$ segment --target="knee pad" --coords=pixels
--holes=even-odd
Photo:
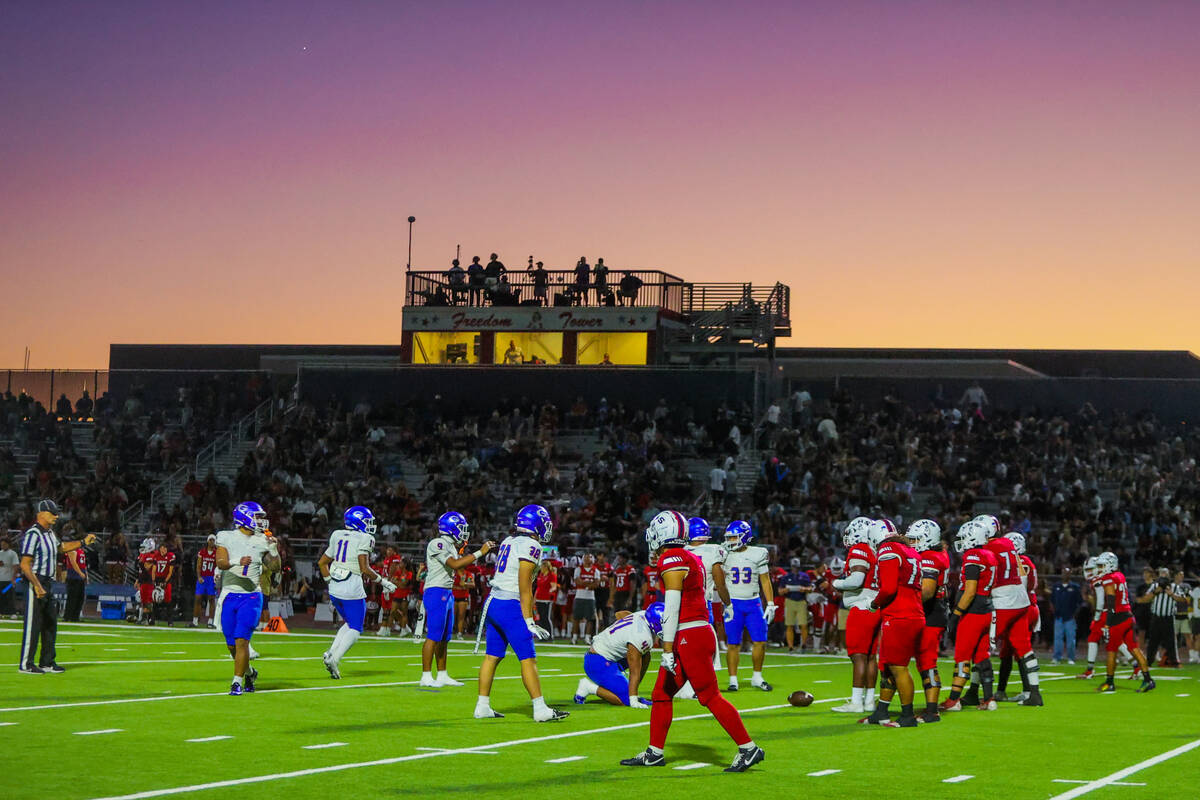
[[[1021,664],[1027,672],[1035,672],[1039,671],[1039,663],[1034,653],[1032,652],[1023,657]]]
[[[923,673],[923,684],[925,689],[936,688],[941,688],[942,686],[938,669],[934,668]]]
[[[993,668],[990,660],[984,660],[975,665],[981,682],[990,682],[993,678]]]
[[[882,675],[880,685],[881,689],[897,690],[896,684],[893,676],[889,670]]]
[[[969,666],[965,661],[960,663],[955,666],[955,678],[967,679],[970,671]]]

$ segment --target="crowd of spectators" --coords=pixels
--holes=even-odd
[[[527,268],[522,272],[515,272],[507,268],[496,253],[492,253],[485,266],[477,255],[465,269],[456,257],[442,276],[442,280],[416,291],[429,306],[469,305],[476,306],[557,305],[634,306],[645,281],[634,271],[611,272],[603,258],[597,258],[594,266],[583,256],[570,270],[547,270],[544,263],[529,255]]]

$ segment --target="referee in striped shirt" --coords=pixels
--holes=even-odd
[[[96,535],[88,534],[83,540],[60,543],[53,527],[60,514],[57,504],[48,498],[38,502],[36,524],[25,532],[20,551],[20,569],[27,582],[26,605],[18,668],[24,674],[60,673],[66,671],[55,662],[55,642],[57,630],[57,608],[51,590],[59,555],[93,543]],[[36,660],[39,640],[41,644],[40,658]]]
[[[1147,595],[1149,599],[1151,616],[1147,641],[1146,657],[1151,664],[1157,660],[1159,648],[1166,650],[1163,662],[1165,666],[1179,666],[1174,625],[1177,601],[1186,601],[1186,594],[1182,592],[1182,586],[1172,582],[1170,570],[1162,568],[1156,581],[1149,588]]]

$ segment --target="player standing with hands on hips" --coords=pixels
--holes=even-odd
[[[222,572],[221,629],[235,665],[230,695],[235,697],[254,690],[258,671],[250,666],[250,642],[264,604],[259,581],[264,567],[277,568],[279,561],[277,542],[266,534],[269,524],[265,511],[258,502],[248,501],[238,504],[231,515],[236,529],[218,532],[217,537],[216,565]]]
[[[673,698],[685,682],[690,682],[700,703],[709,710],[738,746],[738,752],[727,772],[742,772],[765,759],[765,753],[751,739],[736,708],[720,694],[712,662],[717,644],[714,629],[709,625],[703,565],[697,557],[686,549],[688,520],[676,511],[663,511],[652,520],[645,534],[651,559],[657,558],[656,569],[665,592],[661,631],[663,653],[652,699],[649,745],[644,752],[620,762],[624,766],[660,767],[666,764],[663,749],[673,716]]]
[[[518,658],[523,682],[532,700],[534,722],[547,722],[565,719],[570,714],[548,706],[542,695],[533,639],[547,640],[551,633],[536,624],[534,618],[533,581],[541,560],[542,546],[550,540],[554,528],[548,511],[543,506],[531,504],[523,507],[517,512],[514,522],[514,533],[503,540],[497,552],[495,574],[492,580],[489,598],[483,610],[481,627],[486,630],[486,655],[480,668],[478,680],[479,691],[474,717],[480,719],[504,717],[490,707],[490,693],[496,669],[510,646]]]
[[[53,500],[43,499],[38,504],[35,524],[25,532],[21,545],[19,567],[27,583],[25,612],[18,668],[23,674],[62,673],[66,670],[56,663],[57,605],[50,590],[59,555],[93,543],[96,538],[94,534],[87,534],[82,541],[77,540],[60,543],[53,529],[60,513],[59,508]],[[41,645],[40,657],[35,665],[39,641]]]
[[[340,679],[339,661],[361,636],[366,610],[366,593],[363,581],[363,575],[380,582],[386,592],[395,591],[395,585],[375,572],[370,565],[370,558],[374,548],[376,525],[372,512],[364,506],[354,506],[344,511],[344,529],[333,531],[327,548],[318,561],[318,569],[328,585],[331,602],[344,621],[335,636],[330,648],[323,654],[323,662],[332,679]]]

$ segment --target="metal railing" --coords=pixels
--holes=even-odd
[[[539,273],[525,270],[507,270],[503,284],[481,278],[472,283],[465,275],[454,281],[446,271],[412,271],[406,274],[406,306],[506,306],[529,305],[556,306],[646,306],[662,308],[679,313],[683,310],[685,282],[679,277],[657,270],[635,269],[611,269],[602,283],[597,281],[594,272],[588,272],[585,282],[577,280],[574,270],[546,270]]]
[[[177,494],[188,479],[188,475],[204,476],[220,458],[233,451],[236,445],[256,435],[263,425],[274,419],[274,402],[272,398],[264,401],[198,452],[192,462],[179,468],[153,486],[147,503],[139,501],[124,509],[121,514],[121,526],[124,531],[148,531],[150,519],[162,503],[168,498]]]

